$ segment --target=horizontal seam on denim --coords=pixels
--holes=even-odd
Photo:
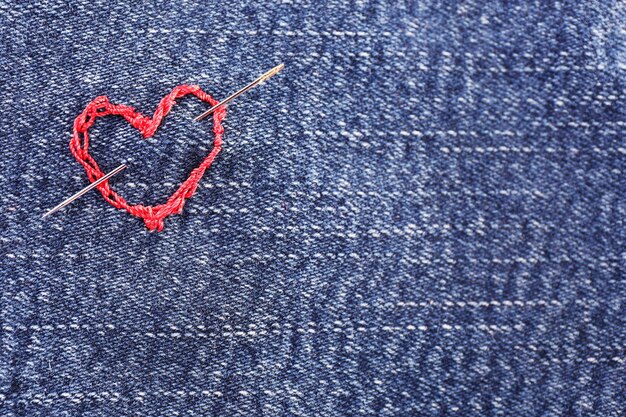
[[[157,391],[150,393],[143,391],[138,391],[130,396],[124,396],[119,392],[107,392],[109,391],[97,392],[93,391],[84,393],[78,392],[43,393],[24,396],[16,396],[16,398],[9,398],[12,397],[0,393],[0,400],[8,400],[14,403],[24,403],[29,401],[34,404],[48,404],[61,401],[69,401],[78,404],[84,401],[107,401],[116,402],[121,400],[125,401],[134,400],[140,402],[145,401],[147,395],[152,396],[194,397],[199,396],[212,397],[223,397],[224,395],[221,391],[213,390],[212,391],[199,389],[196,391]],[[256,396],[262,393],[269,396],[274,396],[286,392],[303,396],[302,393],[296,390],[287,390],[276,389],[272,390],[265,390],[256,392],[247,390],[239,390],[236,394],[240,396]]]
[[[537,132],[531,131],[521,131],[495,130],[483,131],[451,130],[420,130],[416,129],[410,130],[386,130],[376,131],[365,129],[348,131],[344,129],[339,131],[305,130],[302,132],[305,136],[328,137],[326,136],[335,137],[341,136],[361,140],[365,138],[374,136],[383,137],[395,136],[414,137],[420,138],[426,136],[451,137],[464,137],[469,136],[475,139],[484,139],[498,137],[517,137],[524,138],[530,136],[537,136]],[[594,132],[591,134],[602,136],[619,136],[618,140],[626,132],[620,132],[613,130],[603,130],[605,131]],[[555,132],[543,132],[547,135],[554,135]],[[520,149],[528,148],[535,149],[527,146],[519,146]],[[593,149],[608,149],[595,146]],[[558,148],[561,149],[577,149],[575,148]],[[549,146],[544,146],[544,148],[552,148]],[[540,133],[539,137],[544,137]]]
[[[461,231],[472,230],[478,233],[484,230],[494,230],[498,231],[536,229],[547,230],[557,225],[549,224],[544,224],[532,219],[525,218],[521,216],[516,216],[507,221],[484,221],[484,219],[474,219],[466,224],[442,223],[430,223],[422,226],[412,223],[400,227],[378,229],[374,228],[370,228],[366,231],[352,232],[343,225],[337,225],[334,229],[325,227],[323,228],[315,224],[294,226],[282,226],[278,225],[266,226],[250,226],[250,230],[266,232],[282,232],[296,233],[311,229],[319,233],[324,233],[329,236],[332,235],[350,239],[355,239],[367,235],[374,238],[379,238],[384,236],[389,237],[393,235],[404,236],[413,236],[423,234],[432,230],[455,231]],[[201,212],[213,212],[217,214],[229,211],[220,209],[214,210],[215,206],[210,206],[196,209]],[[383,218],[388,213],[383,212],[378,213],[379,218]],[[306,210],[298,209],[297,212],[307,212],[312,210]],[[513,224],[513,220],[518,220],[514,223]]]
[[[573,255],[566,257],[561,257],[550,260],[543,257],[531,258],[495,258],[491,259],[473,258],[467,258],[470,264],[482,264],[489,263],[509,265],[516,264],[525,264],[534,265],[538,263],[551,263],[558,264],[563,262],[574,263],[583,263],[590,268],[604,270],[616,266],[621,260],[620,256],[594,258],[586,257],[579,259]],[[240,263],[252,261],[258,262],[288,259],[294,260],[309,259],[325,259],[349,258],[360,260],[367,258],[357,253],[337,252],[321,253],[317,252],[306,257],[287,253],[256,253],[243,257],[239,256],[230,258],[222,255],[221,262],[225,263],[235,261]],[[84,254],[67,253],[63,254],[32,253],[27,255],[21,254],[8,253],[4,256],[11,259],[56,259],[63,257],[70,259],[92,259]],[[397,260],[400,264],[411,265],[422,265],[445,264],[454,265],[461,262],[453,256],[449,256],[442,260],[434,259],[424,259],[417,257],[409,257],[403,256]],[[210,258],[206,255],[200,255],[192,261],[201,264],[207,264]],[[395,254],[377,254],[382,258],[394,258]],[[269,231],[271,228],[255,228],[252,232]],[[283,234],[276,234],[278,238],[287,237]],[[208,231],[213,234],[219,232],[214,229]],[[311,237],[322,237],[314,233]],[[379,259],[376,257],[366,256],[370,259]],[[165,259],[170,259],[166,255]]]
[[[412,190],[400,191],[389,191],[385,190],[371,191],[353,190],[349,188],[353,185],[344,179],[339,179],[335,190],[319,189],[313,188],[322,186],[318,183],[308,184],[298,181],[281,183],[286,189],[283,194],[277,191],[273,192],[276,196],[287,195],[301,197],[315,201],[321,196],[331,196],[341,198],[348,196],[367,197],[400,197],[408,195],[416,197],[425,196],[436,196],[442,194],[493,195],[528,195],[534,197],[544,197],[548,195],[558,195],[560,190],[543,191],[536,189],[501,189],[497,188],[477,189],[441,190],[433,189],[421,190],[417,192]],[[211,189],[216,188],[228,190],[243,188],[253,190],[253,184],[245,181],[239,182],[222,182],[213,180],[201,183],[200,187]],[[128,182],[125,186],[148,188],[154,185],[143,182]],[[161,185],[168,187],[177,186],[177,181],[167,177]],[[25,180],[40,180],[44,177],[25,174],[19,177]],[[69,178],[77,182],[84,182],[84,176],[73,175]],[[307,191],[297,190],[288,190],[292,187],[308,187]],[[482,185],[488,188],[489,185]],[[372,184],[363,184],[367,186]]]
[[[348,330],[363,332],[368,331],[394,331],[415,330],[426,331],[439,328],[446,330],[456,330],[473,329],[506,331],[521,330],[527,326],[523,322],[512,326],[481,324],[463,326],[445,323],[434,325],[422,325],[416,326],[412,324],[397,326],[383,325],[366,327],[366,323],[361,320],[357,321],[349,320],[335,320],[332,326],[320,326],[319,323],[309,322],[305,327],[298,327],[288,323],[275,322],[271,323],[250,323],[247,327],[242,325],[233,326],[229,325],[221,325],[222,331],[216,330],[209,333],[205,332],[210,326],[202,325],[166,326],[167,331],[150,331],[119,326],[112,324],[75,324],[21,325],[6,325],[1,328],[5,333],[26,332],[85,331],[97,331],[102,333],[116,330],[127,331],[133,334],[154,337],[202,337],[215,336],[220,333],[224,336],[261,336],[269,333],[282,334],[281,327],[286,331],[304,333],[331,332],[341,332]],[[513,302],[507,306],[506,301],[498,305],[498,307],[518,307],[525,308],[553,306],[561,308],[575,303],[562,304],[554,300],[543,304],[517,304]],[[460,307],[465,308],[462,302],[457,302],[458,305],[443,306],[426,304],[422,307],[432,306],[444,309]],[[485,302],[471,307],[475,308],[496,306],[495,304]],[[575,304],[590,307],[591,305],[583,300],[576,300]],[[414,303],[416,307],[420,303]]]
[[[553,306],[558,308],[569,306],[574,304],[585,307],[597,307],[603,304],[599,302],[591,299],[579,299],[567,301],[551,300],[501,300],[479,301],[448,300],[440,301],[429,300],[427,301],[404,301],[373,303],[360,303],[359,308],[384,308],[405,307],[409,308],[418,307],[435,307],[445,310],[455,308],[459,308],[464,309],[497,307],[500,308],[528,308]],[[34,331],[73,330],[78,330],[82,329],[91,330],[113,330],[119,327],[112,324],[97,324],[91,325],[75,324],[63,324],[29,325],[30,326],[18,325],[13,326],[7,325],[3,326],[2,330],[9,332],[17,330],[24,331],[30,330]],[[181,330],[182,328],[193,329],[206,330],[207,326],[203,325],[187,325],[185,326],[168,326],[172,330]],[[264,324],[260,325],[252,324],[248,325],[249,328],[255,328],[261,326],[272,326],[277,323],[273,323],[268,325]],[[316,322],[310,322],[309,325],[313,326],[317,326]],[[223,327],[230,327],[228,324]]]
[[[519,147],[502,146],[470,147],[465,147],[454,146],[450,147],[440,147],[439,150],[445,153],[453,152],[454,153],[469,152],[484,153],[540,153],[574,153],[591,152],[604,154],[613,153],[620,153],[626,155],[626,147],[622,148],[600,148],[596,147],[580,149],[581,148],[557,148],[547,147],[543,148]]]
[[[583,129],[596,128],[600,128],[608,126],[626,127],[626,122],[613,121],[597,122],[583,122],[575,121],[563,122],[525,117],[512,119],[515,122],[523,122],[532,129],[549,127],[556,128],[579,128]],[[422,132],[427,132],[433,135],[440,135],[449,134],[452,136],[461,132],[466,135],[486,136],[493,132],[499,132],[508,135],[508,132],[515,132],[508,130],[487,130],[475,131],[462,129],[454,130],[429,129],[422,131],[418,129],[412,128],[412,133],[416,134],[425,134]],[[606,130],[592,133],[599,133],[606,132],[607,135],[620,135],[624,133],[606,129]],[[312,130],[305,130],[302,132],[314,132],[319,135],[327,134],[320,130],[310,131]],[[486,120],[490,121],[494,120],[495,115],[489,114],[485,116]],[[337,125],[343,128],[348,124],[343,121],[338,121]],[[379,135],[385,135],[386,130],[377,132],[369,131]],[[358,113],[354,115],[365,120],[366,116]],[[536,136],[538,132],[532,131],[528,135]],[[545,134],[553,134],[555,131],[546,131]],[[411,115],[412,120],[418,120],[421,122],[418,118]]]
[[[195,390],[157,390],[152,392],[142,391],[136,391],[129,395],[124,396],[122,393],[115,391],[106,391],[98,392],[94,391],[86,392],[61,392],[39,393],[24,395],[14,395],[15,399],[10,395],[0,394],[0,400],[7,401],[14,403],[21,403],[30,402],[34,404],[39,404],[68,401],[78,404],[84,401],[108,401],[112,402],[123,401],[136,401],[141,402],[146,401],[146,397],[215,397],[220,398],[224,396],[224,392],[217,390],[208,390],[199,388]],[[288,393],[302,398],[306,395],[300,391],[292,389],[274,389],[240,389],[234,394],[245,397],[257,397],[261,395],[272,397]],[[608,359],[602,358],[589,357],[587,358],[570,358],[574,360],[563,360],[556,358],[556,363],[584,362],[593,363],[614,361],[620,363],[625,361],[618,357]],[[373,383],[380,385],[385,382],[375,379]],[[553,359],[548,362],[555,362]]]
[[[331,196],[341,198],[346,196],[375,197],[397,197],[406,196],[407,194],[417,196],[418,193],[411,192],[373,191],[366,192],[362,191],[354,191],[346,189],[339,191],[331,191],[317,190],[301,191],[295,190],[282,193],[276,192],[277,196],[287,195],[293,197],[304,198],[310,200],[315,201],[321,196]],[[511,189],[476,190],[464,189],[459,190],[433,190],[425,191],[419,194],[420,196],[455,195],[460,194],[472,196],[485,196],[500,195],[504,196],[515,195],[525,195],[534,198],[546,198],[548,194],[552,196],[552,192],[543,192],[539,190]],[[238,183],[233,182],[227,183],[221,183],[213,181],[201,183],[199,187],[210,189],[217,188],[229,190],[245,188],[250,190],[253,188],[251,183],[244,182]],[[129,182],[124,185],[131,188],[150,188],[154,185],[142,182]],[[166,187],[173,187],[177,185],[176,181],[172,179],[167,179],[161,184]],[[305,185],[299,182],[283,183],[285,187],[300,187]],[[84,178],[79,176],[73,176],[72,179],[78,181],[84,181]],[[250,210],[247,208],[243,208],[238,211],[245,210]]]
[[[408,137],[413,136],[417,137],[428,136],[444,136],[448,137],[465,136],[470,136],[478,139],[486,137],[492,138],[493,136],[514,137],[519,137],[536,136],[537,132],[524,132],[505,130],[476,131],[458,130],[419,130],[415,129],[410,131],[406,130],[386,130],[374,131],[365,129],[351,131],[345,130],[341,130],[337,133],[318,130],[313,131],[309,130],[302,131],[306,136],[317,136],[321,137],[331,135],[336,135],[358,137],[358,138],[375,135],[380,137],[395,136],[403,136]],[[622,136],[625,132],[620,132],[612,130],[606,130],[598,132],[594,132],[593,135],[608,136]],[[554,134],[554,132],[546,132],[546,134]]]
[[[398,36],[401,32],[379,31],[375,32],[355,31],[340,30],[324,31],[314,31],[310,30],[304,31],[282,30],[270,30],[266,31],[252,30],[239,30],[223,29],[219,31],[207,30],[196,28],[150,28],[146,29],[138,28],[133,31],[134,33],[167,34],[173,33],[178,34],[220,35],[233,36],[265,36],[269,35],[274,36],[301,37],[311,36],[330,37],[387,37]]]
[[[337,60],[333,57],[344,57],[350,60],[361,60],[352,67],[364,71],[371,72],[372,64],[379,64],[375,61],[388,61],[390,56],[409,59],[413,65],[409,65],[405,62],[384,63],[376,66],[388,71],[398,69],[406,71],[416,70],[422,73],[439,72],[444,74],[461,73],[465,75],[486,74],[491,74],[495,76],[510,74],[515,75],[521,74],[526,75],[552,73],[585,72],[606,72],[611,70],[601,65],[595,66],[591,64],[585,65],[565,65],[525,67],[516,66],[511,68],[487,67],[489,62],[466,63],[436,66],[430,66],[415,60],[410,51],[406,53],[398,52],[394,54],[380,54],[374,55],[375,59],[371,59],[371,55],[366,55],[362,52],[349,54],[321,54],[314,52],[308,54],[289,52],[281,53],[285,57],[291,57],[296,61],[307,61],[307,57],[328,63],[333,63],[332,60],[342,63],[346,60]],[[585,103],[611,106],[623,96],[621,95],[610,94],[605,97],[591,96],[586,94],[582,96],[576,95],[571,98],[581,97],[583,102],[573,100],[565,95],[572,93],[557,91],[552,91],[550,100],[568,103],[584,104]],[[215,76],[202,73],[196,76],[195,80],[205,80],[214,81]],[[322,72],[329,69],[322,65],[318,67]],[[626,65],[619,69],[626,70]],[[533,102],[537,105],[537,101],[530,98]],[[464,101],[460,98],[459,102]]]
[[[438,54],[411,49],[407,49],[403,51],[363,51],[355,52],[343,51],[339,52],[327,51],[320,53],[316,51],[309,52],[306,56],[329,62],[341,58],[363,58],[363,61],[369,63],[372,58],[376,60],[393,57],[411,59],[420,71],[456,70],[457,68],[471,73],[475,72],[490,73],[488,72],[502,73],[511,72],[532,73],[578,71],[604,71],[608,69],[606,65],[589,63],[580,65],[569,62],[553,62],[543,66],[529,65],[524,62],[516,62],[511,66],[501,62],[494,62],[493,59],[500,60],[504,58],[492,53],[483,56],[473,55],[454,55],[443,52],[439,54],[445,57],[446,61],[440,64],[430,65],[430,59]],[[303,58],[304,53],[287,51],[284,55]],[[607,98],[614,101],[619,97],[611,93]],[[529,60],[526,57],[522,58],[518,56],[517,61]],[[466,61],[454,62],[455,59],[464,59]],[[577,57],[584,59],[592,59],[589,57]],[[416,59],[423,58],[423,60],[414,61]],[[405,63],[401,63],[406,67]]]
[[[299,328],[282,330],[275,329],[252,331],[214,332],[178,332],[174,331],[168,332],[136,332],[130,331],[126,333],[131,337],[168,338],[176,339],[187,338],[206,338],[214,339],[219,337],[228,338],[249,338],[262,337],[270,335],[280,335],[297,333],[306,334],[358,333],[377,333],[381,332],[388,333],[421,331],[419,332],[437,331],[441,330],[450,332],[455,331],[474,331],[508,333],[516,331],[522,331],[526,325],[522,324],[510,326],[504,325],[500,326],[494,325],[469,325],[465,326],[446,324],[425,326],[419,325],[367,327],[361,326],[348,329],[342,329],[341,327],[314,329]],[[105,334],[105,330],[93,330],[98,333]],[[90,331],[94,329],[85,329],[81,328],[80,330]],[[44,329],[32,331],[44,331]]]
[[[572,72],[593,71],[603,72],[607,70],[607,66],[599,65],[595,66],[591,65],[582,66],[574,65],[570,66],[542,67],[505,68],[492,67],[486,68],[476,68],[467,64],[449,65],[444,65],[433,67],[431,67],[421,64],[416,67],[421,71],[426,72],[454,72],[454,71],[472,74],[473,73],[489,73],[504,74],[511,73],[516,74],[520,73],[524,74],[553,72],[560,73]],[[626,68],[617,67],[622,70],[626,70]]]
[[[4,325],[1,330],[8,332],[25,331],[32,331],[36,332],[64,330],[102,330],[106,331],[121,330],[129,330],[129,328],[124,328],[111,324],[57,324],[53,325],[31,325],[27,326],[21,325]],[[315,328],[321,331],[325,330],[341,328],[346,325],[350,325],[352,329],[362,329],[359,331],[372,331],[380,329],[387,330],[391,329],[400,330],[407,328],[410,330],[418,329],[426,331],[429,327],[421,325],[417,327],[411,325],[403,326],[393,326],[385,325],[365,327],[366,322],[350,320],[335,320],[333,328],[330,326],[320,327],[318,323],[312,322],[307,323],[308,328]],[[296,327],[289,323],[274,322],[258,324],[254,323],[248,325],[248,329],[272,329],[271,331],[277,331],[281,328],[298,331],[308,331],[302,327]],[[206,330],[208,326],[204,325],[197,325],[175,326],[166,326],[168,330],[174,332],[173,334],[182,334],[183,329],[196,330],[194,329]],[[224,333],[231,334],[244,335],[257,330],[247,330],[242,326],[232,326],[227,324],[222,326],[222,329],[227,329]],[[483,328],[506,329],[511,329],[511,326],[503,325],[502,326],[481,324],[464,326],[456,325],[449,327],[460,330],[465,327],[470,328],[479,327]],[[143,334],[168,334],[163,332],[146,332]],[[441,327],[448,328],[446,323],[431,327]],[[525,326],[522,322],[518,326]]]

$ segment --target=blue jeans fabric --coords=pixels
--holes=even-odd
[[[623,416],[625,409],[624,305],[626,258],[626,52],[626,9],[619,1],[481,1],[229,2],[197,1],[128,3],[82,1],[0,2],[0,206],[0,416],[260,415],[273,416]],[[93,191],[56,215],[42,221],[44,211],[87,184],[84,172],[68,151],[73,120],[90,100],[101,94],[151,115],[160,99],[179,83],[198,84],[220,99],[282,61],[286,71],[230,105],[225,122],[224,148],[181,215],[166,218],[164,232],[148,233],[142,221],[110,206]],[[146,141],[121,118],[102,119],[92,128],[91,151],[106,172],[125,161],[131,167],[110,182],[130,203],[161,204],[212,147],[210,122],[191,122],[207,105],[187,97],[174,108],[154,137]]]

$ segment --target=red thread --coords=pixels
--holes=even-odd
[[[176,87],[167,95],[163,98],[157,107],[152,118],[145,116],[138,112],[132,107],[120,104],[112,104],[106,96],[100,96],[91,101],[74,121],[73,136],[70,142],[70,150],[78,162],[82,164],[90,181],[93,182],[105,175],[100,169],[97,163],[90,155],[88,151],[89,139],[88,130],[95,122],[98,117],[104,117],[110,115],[118,115],[123,117],[147,139],[154,135],[162,120],[170,111],[178,98],[191,94],[213,106],[219,102],[195,85],[182,85]],[[210,166],[222,147],[222,137],[224,130],[221,123],[226,115],[226,110],[223,106],[213,114],[213,127],[214,137],[213,148],[201,163],[169,198],[166,203],[154,206],[131,205],[109,186],[108,180],[97,186],[106,201],[116,208],[125,210],[135,216],[143,219],[148,229],[161,231],[164,226],[164,219],[171,214],[181,214],[185,201],[193,195],[204,173]]]

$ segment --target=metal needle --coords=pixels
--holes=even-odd
[[[124,169],[127,168],[127,164],[123,164],[118,167],[112,171],[92,183],[88,186],[81,190],[50,210],[41,217],[44,218],[54,213],[68,205],[92,189],[96,187],[100,184],[118,173]]]
[[[240,90],[232,94],[225,99],[195,118],[194,121],[199,121],[205,118],[219,108],[227,104],[234,99],[265,81],[279,72],[284,68],[285,64],[280,64],[269,71],[265,73],[255,80]]]

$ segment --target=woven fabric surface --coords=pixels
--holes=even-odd
[[[623,1],[446,1],[218,2],[201,0],[123,3],[80,0],[0,3],[0,416],[354,416],[623,416],[625,411],[626,135],[626,6]],[[285,71],[233,102],[224,121],[223,148],[180,214],[166,218],[162,232],[148,232],[142,220],[112,207],[95,190],[43,221],[45,211],[89,183],[69,149],[73,121],[91,100],[101,95],[151,116],[161,99],[179,84],[198,85],[214,98],[221,99],[283,61]],[[180,100],[148,140],[120,117],[101,118],[90,128],[90,152],[105,173],[125,162],[130,167],[109,182],[130,204],[159,205],[167,199],[213,148],[212,121],[192,122],[208,105],[191,96]]]

